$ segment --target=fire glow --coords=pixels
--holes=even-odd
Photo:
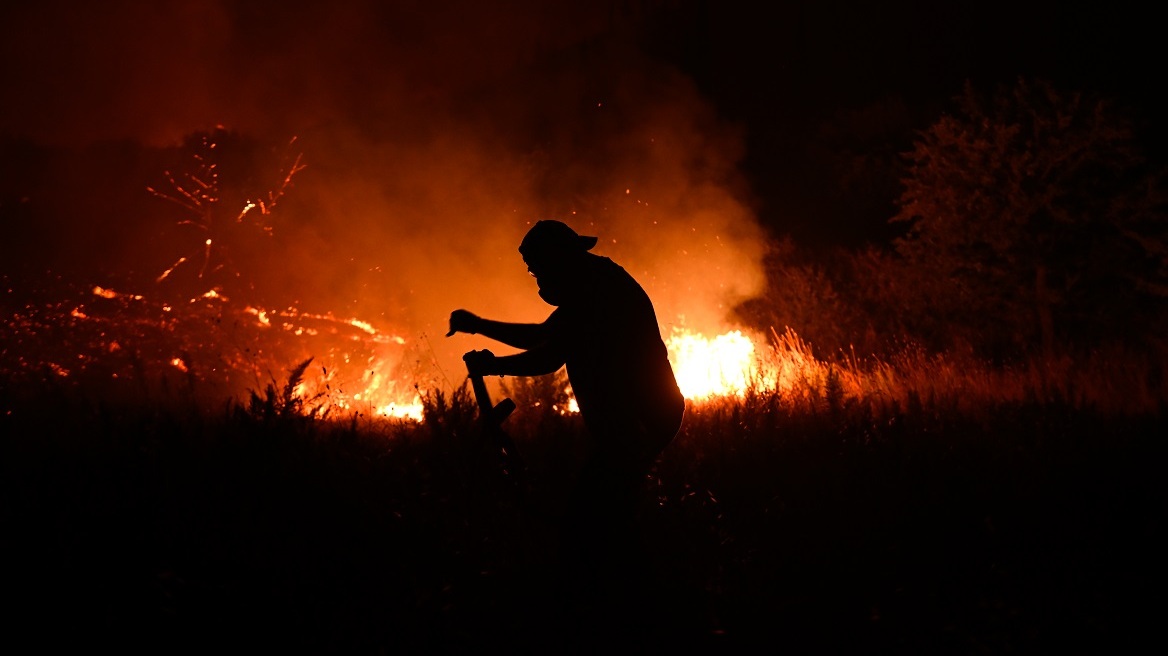
[[[778,386],[780,375],[764,365],[753,339],[739,330],[734,330],[712,337],[676,328],[666,342],[679,386],[686,399],[699,402],[724,397],[740,397],[753,387],[772,389]],[[364,412],[372,415],[401,420],[423,421],[424,407],[420,392],[403,401],[406,395],[392,393],[402,384],[385,373],[394,369],[394,362],[374,362],[367,375],[359,381],[343,382],[343,370],[322,368],[322,376],[298,386],[297,394],[307,399],[328,396],[333,407],[347,412]],[[403,343],[399,337],[389,340],[363,322],[353,320],[348,323],[366,328],[373,341]],[[574,413],[579,411],[574,398],[569,397],[564,413]],[[351,394],[339,392],[347,387],[359,390]]]
[[[323,399],[331,407],[349,413],[364,413],[377,417],[402,420],[423,421],[424,408],[420,395],[415,388],[413,395],[397,393],[400,385],[385,372],[393,370],[395,363],[374,358],[372,366],[365,375],[346,383],[345,371],[340,367],[321,367],[322,375],[298,386],[295,393],[303,399]],[[345,392],[349,388],[356,389],[351,393]]]
[[[273,235],[272,211],[304,166],[299,152],[285,153],[271,191],[249,193],[241,211],[231,212],[224,199],[216,156],[217,132],[199,140],[186,167],[166,174],[166,184],[146,191],[183,209],[176,227],[193,229],[193,241],[155,280],[157,285],[189,286],[187,293],[161,298],[90,285],[85,292],[58,304],[32,308],[11,323],[18,341],[26,343],[41,357],[17,357],[13,363],[0,362],[0,368],[31,377],[46,369],[58,377],[130,381],[137,375],[172,390],[176,384],[243,397],[269,389],[295,393],[300,409],[318,416],[359,415],[422,422],[426,395],[448,386],[452,379],[443,372],[424,337],[408,340],[366,320],[292,307],[264,307],[247,283],[248,263],[228,257],[232,238],[250,243]],[[677,328],[665,340],[682,395],[694,402],[729,396],[742,396],[757,385],[773,389],[780,376],[763,374],[757,340],[737,329],[711,336]],[[579,412],[574,397],[557,410],[564,414]],[[288,386],[279,378],[288,373]]]
[[[47,371],[59,379],[132,381],[136,375],[172,388],[177,383],[244,396],[270,383],[279,389],[292,366],[307,361],[292,390],[305,410],[327,418],[354,414],[404,421],[423,421],[425,397],[437,384],[424,339],[408,339],[362,319],[340,317],[331,313],[237,305],[215,289],[177,305],[104,287],[90,287],[71,301],[26,308],[27,313],[7,323],[15,342],[27,344],[34,355],[1,365],[12,374]],[[743,396],[752,390],[772,390],[796,384],[816,363],[794,357],[810,354],[795,348],[789,357],[776,358],[777,349],[761,348],[762,340],[738,329],[711,336],[676,327],[665,340],[682,394],[692,402]],[[578,413],[574,398],[569,397],[561,413]]]
[[[753,385],[773,386],[775,381],[763,375],[753,340],[738,329],[711,337],[676,328],[666,342],[674,372],[683,395],[689,400],[700,400],[723,396],[741,396]]]

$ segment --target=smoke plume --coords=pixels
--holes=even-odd
[[[473,337],[444,338],[447,315],[458,306],[502,320],[540,321],[548,314],[516,250],[525,230],[538,219],[556,218],[600,239],[595,252],[610,256],[640,280],[655,300],[662,329],[724,330],[729,308],[758,291],[764,239],[739,171],[743,134],[717,114],[685,74],[639,47],[642,35],[672,10],[667,3],[511,2],[278,2],[273,0],[157,3],[129,0],[94,3],[59,0],[3,10],[0,74],[10,99],[0,106],[0,136],[61,145],[128,139],[152,147],[174,145],[191,133],[217,126],[273,142],[294,140],[305,164],[272,220],[280,253],[261,265],[239,267],[262,288],[279,289],[307,309],[357,317],[429,349],[445,371],[458,371],[462,351],[489,346]]]

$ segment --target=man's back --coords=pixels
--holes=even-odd
[[[608,258],[589,254],[573,286],[575,291],[549,318],[547,322],[564,353],[570,382],[585,421],[593,432],[599,434],[628,431],[630,426],[642,424],[656,432],[668,432],[671,438],[680,424],[685,403],[677,386],[651,301],[641,286],[621,267]]]

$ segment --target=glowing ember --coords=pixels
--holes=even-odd
[[[115,299],[121,297],[128,298],[134,300],[143,300],[143,296],[135,294],[126,294],[98,286],[94,286],[92,292],[96,296],[108,299]]]
[[[408,419],[419,422],[423,420],[423,406],[419,399],[415,398],[415,402],[402,405],[390,404],[379,409],[377,414],[388,417],[402,419]]]
[[[22,345],[22,352],[0,349],[0,372],[14,380],[39,381],[46,375],[105,388],[113,379],[137,380],[143,385],[162,385],[191,396],[244,399],[270,384],[274,390],[284,389],[285,381],[294,382],[292,393],[303,405],[303,411],[332,418],[351,412],[366,416],[411,421],[422,421],[425,384],[434,377],[431,361],[406,338],[359,318],[303,311],[295,307],[277,309],[237,305],[217,287],[205,290],[174,306],[139,295],[88,284],[72,294],[63,286],[64,302],[31,304],[11,314],[1,325],[0,337]]]
[[[760,370],[753,341],[740,331],[734,330],[711,338],[676,328],[666,342],[679,386],[684,396],[690,399],[703,399],[715,396],[742,395],[751,385],[759,382]]]
[[[244,311],[257,317],[259,324],[265,326],[270,326],[271,324],[270,320],[266,311],[251,307],[247,307]]]
[[[306,405],[396,419],[423,421],[423,406],[419,388],[405,384],[398,379],[397,365],[399,358],[390,353],[377,352],[387,344],[396,344],[400,338],[378,332],[370,326],[373,335],[362,343],[364,347],[355,352],[333,347],[322,360],[332,364],[319,367],[320,375],[308,375],[296,389],[297,396],[306,400]],[[358,366],[364,369],[364,374],[353,376]],[[338,322],[353,326],[350,321]]]

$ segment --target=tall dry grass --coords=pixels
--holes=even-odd
[[[1168,405],[1168,360],[1118,345],[1097,348],[1077,357],[1066,355],[1051,359],[1033,355],[1009,364],[995,363],[967,351],[932,353],[912,344],[887,357],[859,357],[854,352],[827,359],[818,357],[812,346],[790,328],[780,332],[773,330],[768,348],[758,351],[753,394],[775,394],[794,409],[814,404],[859,404],[881,412],[919,402],[958,412],[971,413],[990,411],[995,407],[1028,404],[1068,407],[1116,415],[1161,414]]]

